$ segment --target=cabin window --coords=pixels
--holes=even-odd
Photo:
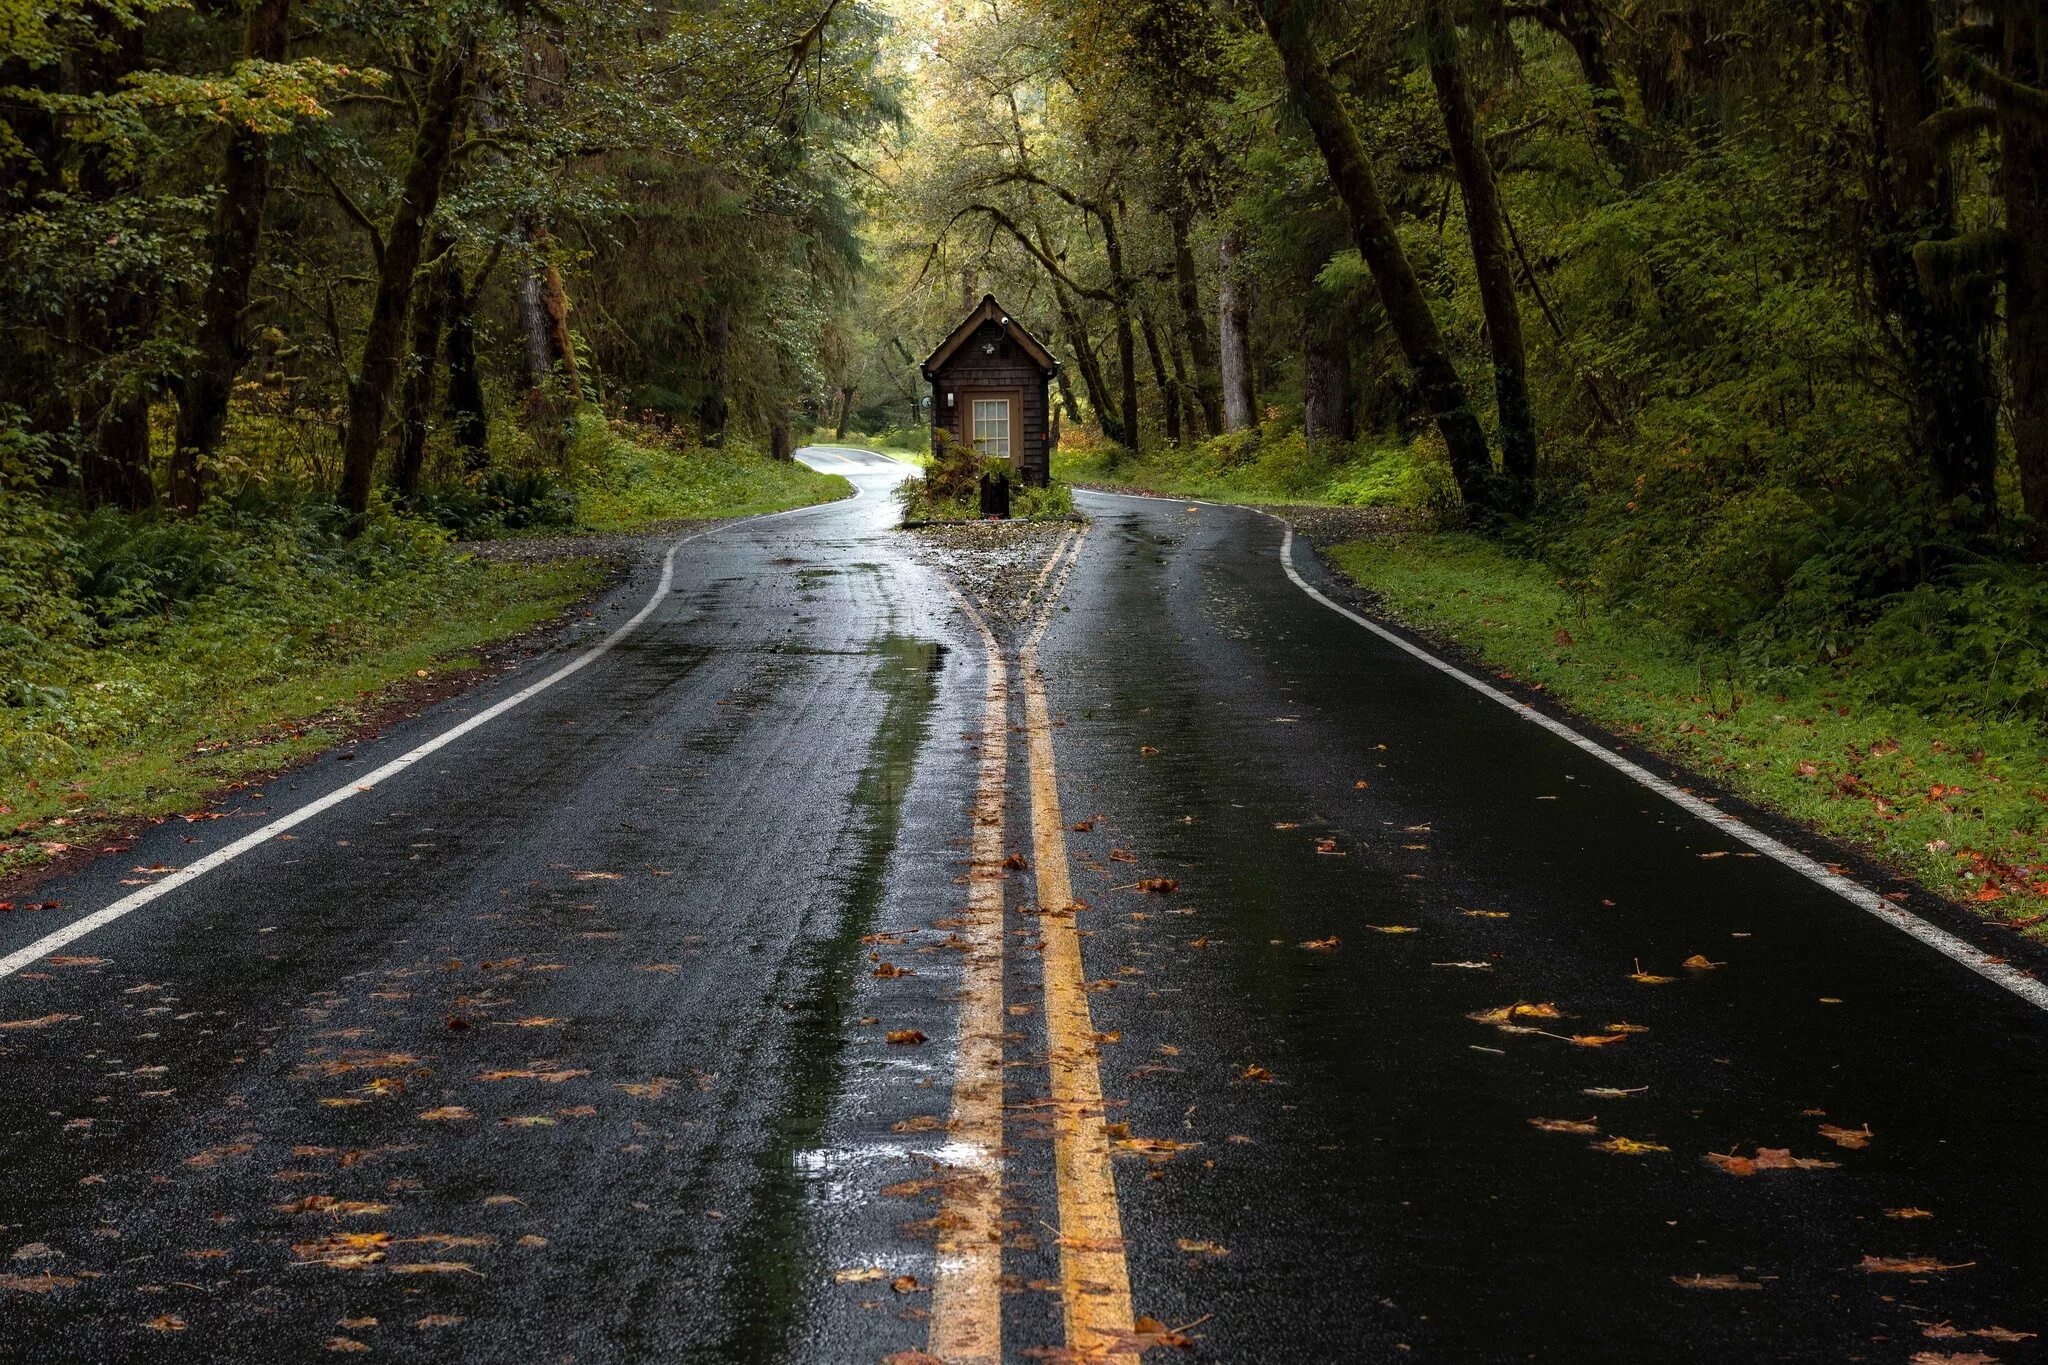
[[[975,399],[972,404],[973,444],[984,455],[1008,459],[1011,453],[1011,405],[1009,399]]]

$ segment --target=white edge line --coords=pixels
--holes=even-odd
[[[650,598],[632,618],[566,665],[426,741],[353,782],[337,788],[144,887],[0,959],[0,980],[178,889],[335,806],[394,777],[443,748],[584,669],[609,652],[647,620],[673,588],[676,553],[689,542],[734,528],[851,503],[863,495],[856,483],[853,497],[739,519],[692,533],[674,542],[664,556],[660,578]]]
[[[1294,527],[1284,519],[1257,507],[1161,497],[1141,500],[1228,508],[1253,512],[1279,522],[1284,530],[1279,556],[1284,571],[1293,584],[1313,600],[1415,658],[1562,739],[1760,853],[1780,863],[2040,1009],[2048,1010],[2048,985],[1928,921],[1729,814],[1370,619],[1339,604],[1304,579],[1293,562]],[[1113,497],[1141,498],[1136,495],[1089,490]]]

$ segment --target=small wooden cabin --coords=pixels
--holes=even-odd
[[[1008,457],[1017,482],[1040,487],[1049,483],[1052,436],[1049,385],[1059,369],[1058,361],[989,294],[947,337],[920,368],[930,385],[933,435],[944,429],[958,442],[971,443],[987,454]]]

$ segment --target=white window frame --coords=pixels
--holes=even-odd
[[[1004,459],[1013,458],[1014,408],[1010,397],[976,397],[971,400],[969,419],[972,445],[983,454]]]

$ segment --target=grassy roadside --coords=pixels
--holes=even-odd
[[[1076,483],[1238,504],[1421,508],[1452,501],[1445,466],[1422,457],[1413,447],[1395,444],[1308,442],[1298,426],[1279,422],[1179,446],[1159,446],[1137,454],[1107,443],[1085,429],[1064,432],[1053,462],[1054,477]]]
[[[231,783],[252,781],[352,736],[394,708],[457,690],[489,647],[549,623],[604,584],[611,566],[596,557],[577,557],[576,532],[630,532],[654,522],[756,514],[844,497],[847,481],[765,458],[738,444],[708,453],[586,418],[570,447],[570,480],[574,521],[550,523],[557,543],[541,563],[487,562],[460,551],[441,527],[387,509],[361,539],[345,541],[325,503],[259,493],[221,500],[201,518],[46,515],[0,488],[0,539],[11,561],[0,566],[0,878],[102,846],[132,822],[188,812]]]
[[[1833,670],[1748,670],[1730,657],[1703,651],[1647,619],[1607,612],[1570,595],[1546,567],[1470,535],[1409,533],[1341,544],[1324,553],[1345,574],[1377,596],[1389,617],[1463,648],[1501,673],[1542,689],[1571,709],[1726,783],[1730,788],[1827,834],[1857,843],[1942,894],[2040,937],[2048,937],[2048,735],[2028,720],[1977,720],[1863,703],[1848,664]]]

